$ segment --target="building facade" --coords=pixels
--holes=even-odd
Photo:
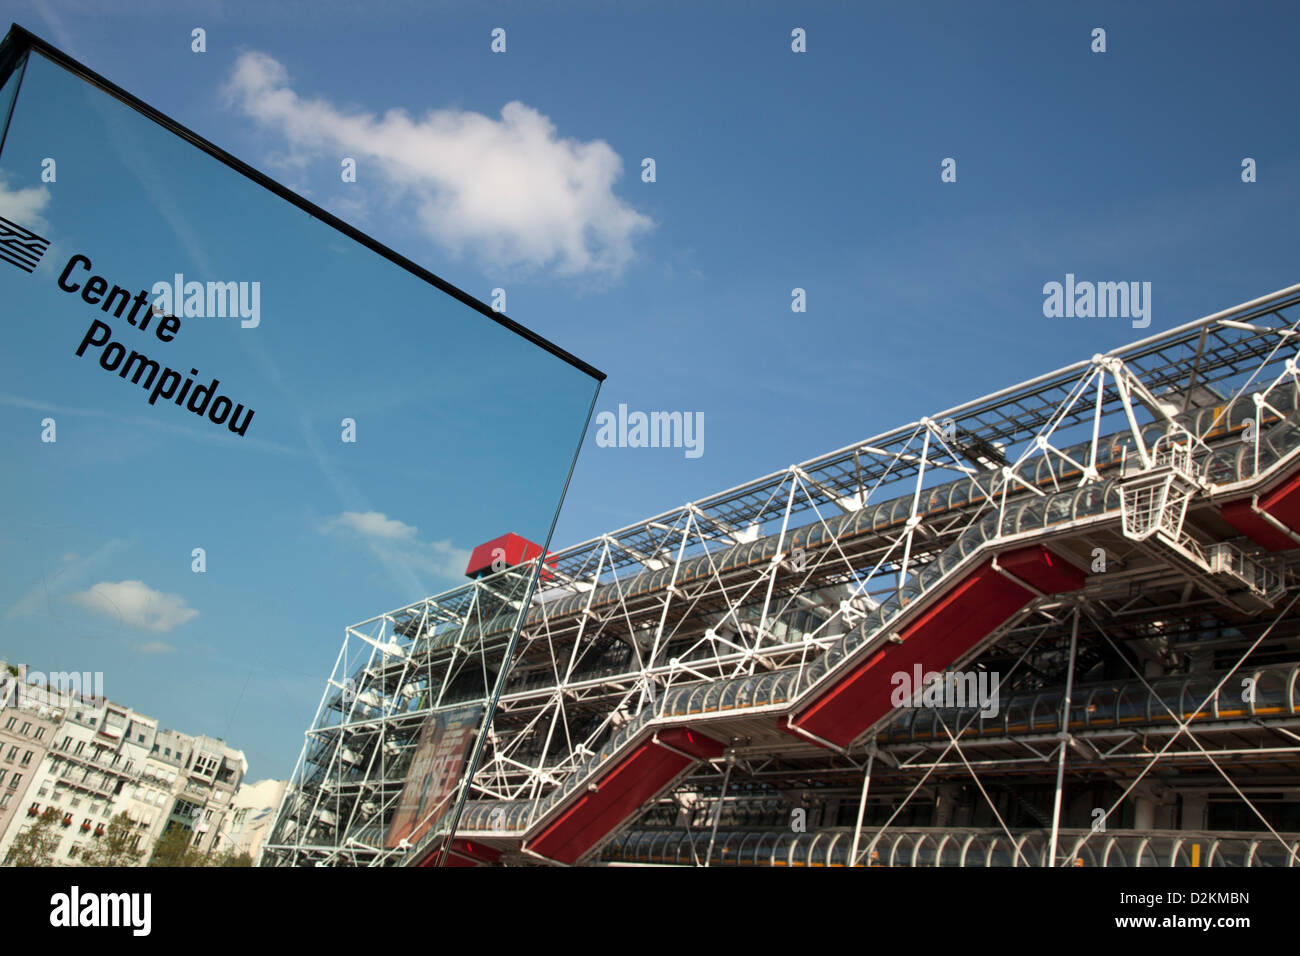
[[[157,842],[171,827],[180,826],[191,832],[188,843],[201,853],[212,853],[221,847],[220,832],[247,768],[245,756],[218,739],[159,729],[157,720],[105,698],[83,696],[64,701],[62,710],[48,709],[41,741],[36,739],[39,715],[11,714],[0,720],[1,729],[13,718],[20,737],[23,724],[31,722],[29,744],[8,744],[0,760],[16,745],[22,789],[23,812],[10,813],[0,834],[0,861],[6,857],[16,838],[50,806],[61,814],[55,829],[60,838],[50,863],[75,866],[106,832],[112,818],[124,811],[138,832],[133,844],[141,853],[139,864],[146,864]],[[48,740],[48,745],[37,754],[37,747]],[[28,693],[29,701],[40,696]],[[32,757],[22,763],[30,749]]]
[[[0,663],[9,678],[0,694],[0,774],[0,834],[6,833],[13,821],[27,818],[24,801],[36,772],[42,764],[62,716],[62,710],[19,698],[16,685],[19,672],[8,673],[8,665]]]
[[[228,845],[237,854],[247,854],[255,864],[260,854],[262,843],[274,819],[275,813],[282,801],[288,784],[287,780],[266,779],[241,786],[234,799],[229,827],[226,834]]]

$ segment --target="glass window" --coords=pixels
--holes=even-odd
[[[331,594],[290,611],[282,606],[283,576],[249,573],[240,579],[240,600],[212,604],[179,625],[191,636],[222,636],[234,653],[258,650],[242,621],[251,606],[276,616],[266,624],[306,633],[338,633],[359,598],[379,612],[438,593],[449,608],[466,595],[465,567],[427,560],[390,575],[365,542],[395,529],[427,556],[434,541],[459,554],[509,531],[544,548],[603,376],[590,367],[302,199],[86,77],[56,51],[31,51],[3,135],[4,196],[40,194],[39,216],[0,201],[0,214],[38,237],[41,254],[30,270],[0,261],[0,297],[7,315],[40,318],[12,325],[0,362],[5,391],[41,405],[96,409],[98,444],[137,451],[95,466],[118,493],[103,533],[136,538],[140,558],[157,550],[170,516],[202,500],[207,535],[220,541],[229,567],[289,569],[304,582],[347,579],[359,583],[346,600]],[[22,514],[54,515],[51,526],[84,528],[92,503],[70,491],[79,467],[54,467],[38,447],[16,450],[5,461],[7,520]],[[535,567],[506,574],[509,585],[480,616],[503,621],[498,658],[510,647],[534,584]],[[54,188],[40,179],[46,156],[94,156]],[[169,487],[147,479],[183,458],[194,479]],[[60,624],[33,615],[21,622],[38,639],[58,640]],[[340,487],[356,500],[383,502],[384,513],[340,512]],[[16,429],[30,418],[30,407],[0,406],[0,427]],[[219,475],[252,475],[243,494],[228,495]],[[199,679],[185,662],[159,663],[177,681]],[[477,678],[509,672],[509,661],[484,661]],[[471,688],[477,702],[492,698],[494,688]],[[324,653],[322,677],[335,655]],[[322,519],[304,528],[309,511]]]

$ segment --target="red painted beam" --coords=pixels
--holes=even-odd
[[[596,790],[583,793],[573,804],[534,839],[527,842],[525,848],[549,859],[571,864],[622,820],[677,774],[686,769],[693,761],[658,746],[650,741],[644,741],[600,780]]]
[[[492,847],[476,841],[461,839],[455,839],[452,843],[449,855],[449,860],[454,857],[466,859],[474,864],[480,863],[491,864],[497,862],[501,855],[500,851]]]
[[[1220,509],[1222,518],[1235,529],[1266,549],[1273,552],[1293,550],[1299,545],[1296,541],[1262,518],[1252,507],[1252,499],[1244,499],[1225,503]],[[1258,497],[1258,508],[1291,529],[1300,528],[1300,469],[1285,478],[1272,489]]]
[[[1287,551],[1298,547],[1297,543],[1254,512],[1250,500],[1228,502],[1221,507],[1221,514],[1225,521],[1238,531],[1271,552]]]
[[[533,839],[526,842],[525,848],[542,856],[561,863],[572,864],[695,761],[674,751],[681,750],[700,759],[722,755],[723,744],[688,728],[672,728],[657,735],[671,750],[650,739],[640,744],[599,779],[595,790],[582,793],[574,803]]]
[[[449,867],[461,867],[495,863],[501,855],[500,851],[483,843],[462,839],[454,839],[450,848],[445,865]],[[416,865],[420,867],[435,867],[440,853],[436,844]]]
[[[674,727],[659,731],[656,736],[659,741],[678,750],[688,753],[701,760],[713,759],[722,756],[725,750],[723,744],[688,727]]]
[[[912,674],[917,664],[923,672],[940,671],[951,665],[1034,597],[1033,593],[995,570],[990,559],[977,567],[898,633],[902,643],[888,643],[859,664],[790,721],[792,725],[836,745],[846,746],[890,712],[895,673]],[[998,564],[1046,594],[1080,589],[1085,579],[1083,572],[1040,545],[999,555]]]
[[[1058,594],[1082,589],[1086,579],[1084,572],[1042,545],[1035,545],[1001,554],[997,559],[999,566],[1044,594]]]
[[[1276,518],[1288,527],[1294,529],[1300,526],[1300,470],[1297,470],[1279,485],[1259,498],[1259,507]]]

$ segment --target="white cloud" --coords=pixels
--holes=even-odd
[[[459,580],[463,578],[470,556],[470,551],[454,547],[450,541],[435,541],[422,546],[419,550],[408,555],[408,559],[418,568],[430,574]]]
[[[320,527],[321,533],[330,534],[343,530],[361,536],[366,548],[393,572],[418,572],[442,578],[460,579],[463,575],[471,553],[467,550],[455,547],[450,540],[423,542],[418,539],[418,528],[388,517],[383,512],[345,512],[324,522]]]
[[[50,193],[45,186],[13,190],[0,177],[0,215],[26,228],[39,232],[47,228],[48,224],[42,214],[50,199]]]
[[[622,160],[606,142],[560,138],[548,117],[516,100],[504,105],[499,119],[474,112],[450,109],[432,110],[417,120],[398,108],[382,114],[346,112],[324,99],[303,99],[291,88],[286,68],[266,54],[251,52],[239,56],[225,90],[242,111],[264,125],[279,130],[300,163],[302,153],[329,158],[337,167],[339,155],[358,159],[359,183],[377,169],[387,188],[414,208],[418,226],[431,238],[455,252],[470,251],[495,266],[553,267],[559,275],[618,275],[634,256],[633,239],[653,223],[613,193],[612,186],[622,172]]]
[[[169,631],[197,616],[199,611],[186,607],[183,598],[178,595],[162,593],[147,586],[140,580],[115,582],[100,582],[86,591],[68,595],[68,599],[94,612],[113,618],[129,626],[159,632]]]
[[[416,527],[405,524],[398,520],[387,518],[382,512],[344,512],[326,523],[325,530],[329,531],[339,527],[344,527],[364,536],[386,539],[410,539],[415,537],[418,531]]]
[[[175,647],[164,642],[159,641],[155,641],[140,645],[136,648],[140,653],[152,655],[156,654],[171,653],[175,651]]]
[[[70,553],[62,555],[62,566],[46,570],[44,560],[36,560],[40,570],[38,583],[26,594],[12,604],[5,614],[4,621],[40,612],[48,614],[55,620],[63,620],[54,593],[56,586],[61,589],[71,588],[102,573],[98,568],[109,561],[114,552],[118,551],[127,543],[121,539],[111,539],[88,556],[83,557]],[[0,395],[0,404],[5,403]]]

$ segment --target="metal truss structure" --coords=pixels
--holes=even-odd
[[[1300,285],[1128,345],[556,553],[543,568],[524,565],[350,627],[263,858],[263,865],[597,864],[781,865],[1300,865],[1300,439]],[[427,812],[420,839],[387,839],[422,732],[432,718],[498,697],[489,728],[475,740],[474,774]]]

